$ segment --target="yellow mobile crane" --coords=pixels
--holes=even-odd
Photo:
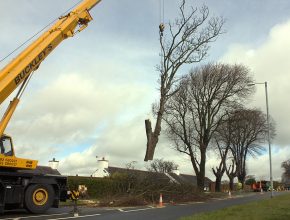
[[[60,175],[53,175],[46,173],[42,170],[38,169],[36,160],[26,159],[16,157],[13,146],[11,137],[4,134],[4,132],[24,90],[33,72],[38,68],[41,63],[62,41],[70,37],[73,37],[76,32],[80,32],[87,27],[92,18],[88,11],[102,0],[83,0],[80,4],[75,7],[71,12],[64,16],[60,17],[56,23],[25,49],[14,59],[3,68],[0,72],[0,104],[20,85],[17,95],[10,103],[0,122],[0,214],[6,209],[24,207],[29,211],[33,213],[42,213],[51,207],[58,207],[60,201],[65,201],[67,197],[67,178]]]

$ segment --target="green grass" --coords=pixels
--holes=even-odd
[[[290,220],[290,194],[286,194],[288,195],[283,195],[275,197],[271,199],[263,200],[246,204],[247,205],[242,205],[234,206],[216,211],[180,218],[180,220],[233,220],[231,219],[238,220]]]

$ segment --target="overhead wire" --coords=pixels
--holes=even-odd
[[[17,51],[18,50],[30,41],[42,32],[48,27],[57,21],[59,18],[60,17],[67,13],[73,8],[81,2],[83,1],[81,0],[80,0],[64,12],[59,16],[52,21],[50,22],[44,27],[40,30],[34,34],[21,44],[12,51],[5,56],[4,58],[0,59],[0,63],[2,62]]]

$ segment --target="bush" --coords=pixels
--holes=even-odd
[[[108,197],[117,194],[123,193],[125,192],[127,188],[125,179],[119,178],[118,179],[112,178],[105,178],[85,177],[72,176],[68,177],[68,183],[69,189],[75,189],[80,185],[85,185],[88,189],[88,196],[91,198],[99,198]]]

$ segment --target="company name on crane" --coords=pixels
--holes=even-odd
[[[25,78],[27,74],[32,73],[30,72],[36,69],[37,69],[41,61],[45,60],[44,59],[52,50],[53,49],[52,44],[49,44],[45,49],[36,56],[34,60],[30,63],[15,77],[14,81],[17,86],[24,78]]]

